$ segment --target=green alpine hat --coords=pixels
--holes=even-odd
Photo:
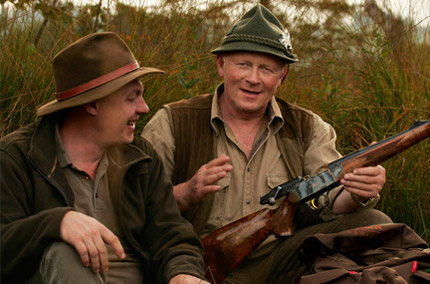
[[[244,15],[232,26],[227,34],[224,38],[221,46],[211,51],[215,54],[233,51],[244,51],[259,52],[273,55],[282,59],[289,63],[293,63],[298,61],[298,57],[293,52],[289,33],[281,24],[274,14],[261,4],[257,4]]]

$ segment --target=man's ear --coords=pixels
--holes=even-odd
[[[289,64],[287,64],[284,68],[284,69],[281,76],[281,83],[284,81],[289,71]]]
[[[285,64],[287,65],[285,66],[282,74],[282,79],[284,80],[287,75],[289,71],[289,64]]]
[[[93,116],[97,115],[98,111],[96,110],[98,110],[97,101],[93,101],[93,102],[88,103],[84,105],[84,108],[87,113],[92,116]]]
[[[219,76],[223,78],[224,76],[224,71],[225,55],[223,54],[218,54],[216,55],[217,57],[217,68]]]

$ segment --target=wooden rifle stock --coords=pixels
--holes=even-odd
[[[299,204],[311,199],[339,185],[339,181],[346,173],[351,172],[356,168],[368,166],[375,166],[394,156],[426,138],[430,137],[430,121],[417,121],[411,128],[386,139],[345,156],[329,164],[327,170],[309,178],[300,177],[276,187],[268,194],[260,198],[260,204],[274,204],[274,199],[287,196],[278,208],[274,209],[265,208],[220,228],[203,238],[202,242],[205,249],[205,263],[207,267],[206,277],[213,284],[219,283],[242,262],[269,236],[273,234],[277,237],[284,237],[293,235],[292,221]]]
[[[273,234],[279,237],[292,235],[292,219],[297,208],[298,199],[292,202],[283,201],[277,209],[264,208],[258,211],[220,228],[202,239],[202,242],[205,249],[205,263],[207,266],[206,278],[213,284],[219,283],[242,262],[269,236]]]

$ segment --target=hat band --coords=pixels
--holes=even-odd
[[[258,44],[275,48],[283,52],[288,52],[284,45],[283,45],[279,42],[269,39],[257,36],[250,35],[246,34],[231,34],[227,36],[223,40],[222,44],[226,44],[232,42],[244,41]]]
[[[111,72],[96,78],[83,84],[63,92],[56,94],[57,101],[61,101],[73,97],[91,89],[99,86],[110,81],[128,73],[137,69],[140,67],[138,62],[134,60],[134,62],[115,70]]]

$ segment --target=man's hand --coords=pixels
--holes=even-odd
[[[218,158],[214,159],[201,167],[191,179],[183,183],[174,186],[174,195],[179,207],[182,212],[189,208],[191,205],[200,203],[207,194],[219,190],[220,186],[216,185],[215,183],[226,176],[232,169],[232,165],[229,164],[230,158],[224,154],[221,154]]]
[[[344,188],[340,195],[336,199],[333,205],[333,211],[340,214],[352,211],[360,207],[359,202],[365,203],[369,199],[377,196],[382,189],[385,182],[385,169],[381,166],[374,167],[369,167],[357,168],[351,173],[346,174],[340,181]]]
[[[169,282],[169,284],[210,284],[209,282],[205,281],[191,275],[179,274],[172,278]]]
[[[377,166],[375,167],[367,167],[355,169],[352,173],[345,174],[345,176],[341,179],[341,183],[344,185],[344,189],[351,193],[356,195],[363,201],[367,200],[376,196],[382,189],[385,182],[385,169],[381,166]]]
[[[124,250],[118,238],[107,228],[97,220],[84,214],[74,211],[68,211],[63,218],[60,227],[60,234],[62,239],[73,246],[80,255],[83,265],[87,267],[91,266],[93,272],[98,273],[101,271],[106,272],[109,266],[107,249],[105,243],[110,244],[119,258],[124,260],[125,256]]]

